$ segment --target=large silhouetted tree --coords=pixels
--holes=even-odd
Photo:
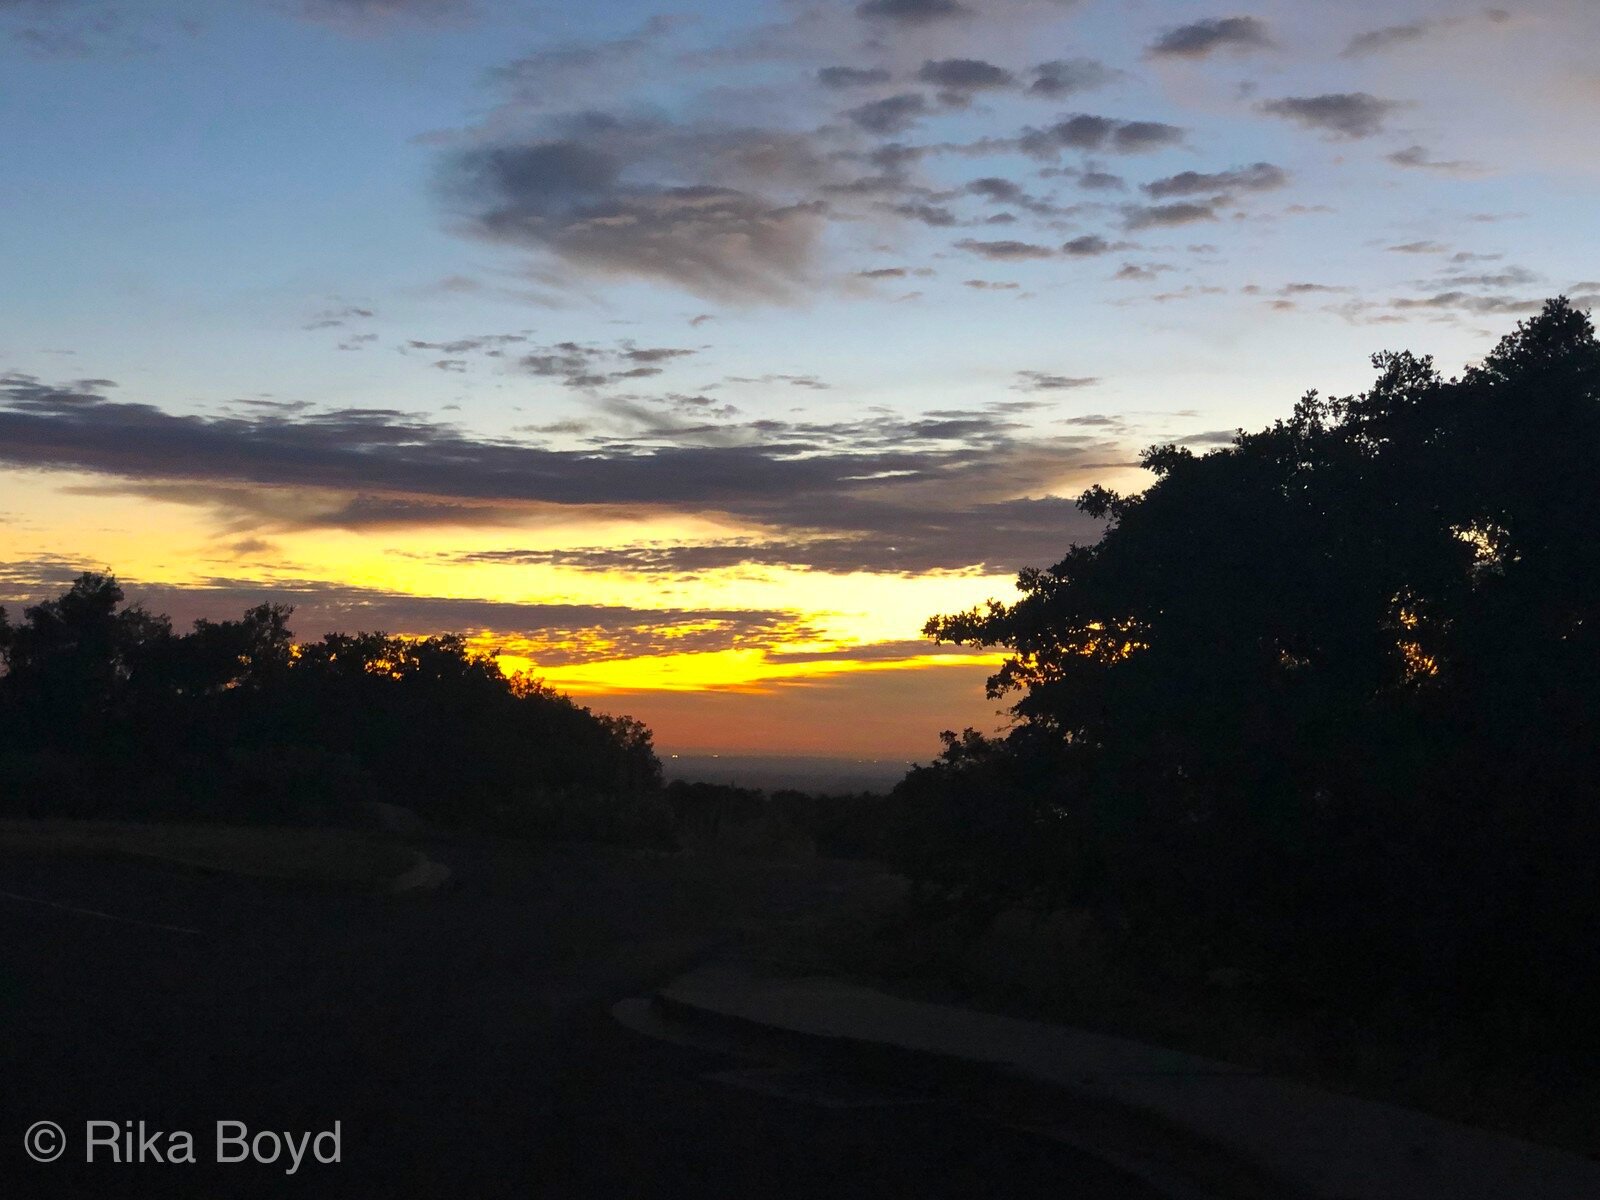
[[[1015,697],[1016,726],[976,767],[972,744],[902,786],[941,813],[1001,779],[1027,778],[986,821],[1051,838],[1049,855],[994,856],[1019,837],[945,841],[947,874],[1110,899],[1155,927],[1272,975],[1287,994],[1354,1001],[1403,992],[1411,1008],[1510,1007],[1552,1018],[1579,983],[1600,984],[1593,932],[1600,910],[1600,538],[1600,348],[1588,318],[1557,298],[1459,378],[1443,379],[1430,360],[1403,353],[1376,355],[1377,380],[1365,394],[1333,400],[1309,393],[1287,418],[1203,456],[1169,444],[1145,452],[1155,482],[1135,496],[1091,488],[1079,507],[1106,522],[1102,537],[1018,578],[1021,599],[931,619],[925,632],[940,640],[1009,650],[988,691]],[[1593,1050],[1600,1023],[1583,1020]]]

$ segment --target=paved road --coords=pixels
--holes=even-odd
[[[527,851],[451,846],[429,851],[456,866],[456,885],[440,895],[397,899],[298,893],[280,886],[127,864],[0,857],[0,1173],[16,1196],[763,1196],[1033,1196],[1136,1199],[1154,1194],[1132,1179],[1060,1144],[997,1126],[944,1101],[910,1103],[839,1079],[818,1081],[633,1033],[608,1014],[615,1000],[644,993],[705,954],[733,952],[755,929],[798,917],[861,880],[850,868],[710,868],[680,859],[578,848]],[[216,1121],[242,1121],[250,1132],[340,1130],[340,1163],[215,1164]],[[197,1164],[84,1162],[83,1131],[88,1120],[145,1122],[145,1131],[190,1131]],[[46,1118],[67,1131],[67,1152],[47,1167],[25,1157],[23,1131]]]

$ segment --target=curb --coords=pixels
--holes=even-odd
[[[649,998],[650,1009],[663,1020],[696,1026],[742,1042],[823,1059],[883,1085],[915,1085],[1028,1130],[1072,1144],[1185,1200],[1305,1200],[1309,1195],[1293,1183],[1205,1137],[1158,1114],[1104,1095],[1088,1080],[1079,1088],[1030,1077],[1007,1066],[846,1036],[807,1033],[704,1007],[662,991]]]

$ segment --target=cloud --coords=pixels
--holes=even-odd
[[[601,408],[620,432],[604,435],[570,424],[563,431],[583,444],[566,450],[519,438],[477,436],[450,424],[390,409],[292,411],[270,407],[222,416],[170,413],[150,404],[109,398],[107,380],[50,385],[28,375],[0,376],[0,462],[92,474],[99,479],[72,487],[85,494],[135,496],[207,509],[234,539],[296,529],[487,528],[546,523],[560,512],[637,518],[641,513],[691,513],[754,529],[768,559],[828,570],[1012,569],[1055,553],[1074,522],[1056,491],[1085,484],[1106,466],[1129,463],[1127,425],[1045,436],[1017,419],[1021,401],[903,416],[880,412],[837,421],[708,419],[694,409],[674,414],[666,403],[626,402]]]
[[[1110,118],[1088,114],[1079,114],[1055,124],[1042,131],[1030,130],[1024,134],[1022,148],[1029,152],[1052,156],[1061,149],[1095,150],[1105,146],[1118,123]]]
[[[565,341],[548,345],[534,347],[514,361],[513,366],[521,373],[540,378],[559,378],[567,388],[594,390],[626,381],[656,376],[664,371],[663,365],[698,353],[695,349],[675,347],[639,347],[627,340],[611,347]],[[449,353],[462,353],[479,347],[483,339],[463,339],[450,343],[410,342],[411,347],[437,348]],[[519,335],[513,340],[526,343],[528,338]],[[500,355],[497,347],[487,353]]]
[[[1504,295],[1488,296],[1475,295],[1461,290],[1453,289],[1420,298],[1401,298],[1391,301],[1391,307],[1401,311],[1418,309],[1451,310],[1482,315],[1522,315],[1539,311],[1543,305],[1543,299],[1513,297]]]
[[[901,511],[877,514],[872,531],[822,537],[731,540],[684,544],[583,547],[559,550],[509,550],[471,555],[469,561],[546,565],[605,573],[689,575],[741,567],[791,567],[835,574],[865,572],[913,575],[942,570],[978,570],[990,573],[1010,573],[1026,565],[1057,559],[1071,540],[1094,540],[1100,525],[1078,512],[1074,501],[1055,497],[978,504],[933,515]]]
[[[1289,296],[1328,293],[1345,293],[1353,290],[1347,287],[1308,282],[1291,282],[1278,289],[1278,294],[1282,296]]]
[[[124,21],[118,10],[103,8],[98,11],[80,11],[76,5],[49,0],[8,0],[0,5],[0,18],[12,12],[31,23],[11,28],[10,39],[32,57],[45,60],[66,60],[87,58],[111,45],[125,41]]]
[[[992,176],[972,180],[966,186],[966,190],[973,194],[998,202],[1013,203],[1022,203],[1028,195],[1021,186],[1012,180]]]
[[[1056,215],[1063,211],[1054,205],[1030,195],[1018,184],[1011,180],[994,176],[971,180],[966,186],[967,191],[996,203],[1010,204],[1038,215]]]
[[[834,661],[873,662],[897,662],[923,658],[931,651],[936,655],[971,653],[970,649],[946,643],[903,639],[850,646],[829,650],[793,650],[782,647],[775,648],[768,660],[781,664]]]
[[[918,80],[952,93],[967,93],[975,91],[1015,87],[1016,79],[1011,72],[988,62],[967,57],[925,61],[917,73]]]
[[[956,243],[956,248],[996,261],[1018,261],[1054,257],[1056,252],[1049,247],[1016,240],[999,240],[987,241],[971,239],[964,239]]]
[[[1354,36],[1341,55],[1347,58],[1359,57],[1397,45],[1422,40],[1433,25],[1429,22],[1414,22],[1379,28]]]
[[[901,173],[887,171],[879,174],[863,176],[841,183],[822,184],[820,191],[833,196],[859,197],[864,196],[919,196],[928,194],[927,190],[912,183]]]
[[[407,22],[433,23],[463,19],[473,14],[474,7],[470,0],[298,0],[295,11],[307,20],[329,25],[352,33],[369,33]]]
[[[1097,384],[1101,381],[1096,377],[1070,377],[1052,373],[1026,370],[1017,372],[1017,382],[1014,386],[1019,390],[1028,391],[1055,391],[1079,389]]]
[[[1265,162],[1258,162],[1249,166],[1221,172],[1209,173],[1186,171],[1141,185],[1141,190],[1156,198],[1225,192],[1236,190],[1261,191],[1285,187],[1290,177],[1281,167]]]
[[[1123,247],[1124,243],[1110,243],[1104,237],[1097,235],[1082,235],[1063,244],[1061,251],[1071,257],[1089,257],[1101,255],[1115,249]]]
[[[1212,203],[1176,202],[1150,206],[1132,205],[1124,207],[1124,228],[1130,231],[1156,227],[1171,227],[1218,219]]]
[[[1055,99],[1104,86],[1122,76],[1122,72],[1108,67],[1097,60],[1079,57],[1042,63],[1032,69],[1034,78],[1027,90],[1033,96]]]
[[[651,120],[629,121],[593,113],[567,119],[569,137],[505,142],[456,152],[444,164],[444,189],[460,216],[462,230],[478,238],[542,253],[579,272],[605,277],[654,279],[723,301],[792,301],[807,293],[826,216],[826,204],[801,194],[827,173],[806,138],[772,131],[673,125]],[[779,199],[760,189],[786,187],[792,194]]]
[[[1354,93],[1331,93],[1307,97],[1291,97],[1261,102],[1256,106],[1258,111],[1291,120],[1307,128],[1326,130],[1340,137],[1349,139],[1364,138],[1381,132],[1385,118],[1403,105],[1397,102],[1381,99],[1364,92]]]
[[[105,0],[0,0],[0,34],[35,60],[81,60],[99,56],[142,57],[162,48],[166,41],[192,40],[198,27],[192,15],[179,6],[120,4]]]
[[[655,55],[675,33],[692,23],[689,18],[680,16],[654,16],[626,34],[606,39],[550,42],[488,73],[488,78],[506,91],[518,109],[524,112],[542,111],[554,107],[569,109],[586,103],[608,103],[617,92],[636,83],[641,73],[653,65]]]
[[[1180,144],[1184,137],[1184,129],[1164,123],[1149,121],[1124,121],[1092,114],[1074,114],[1043,130],[1027,129],[1019,140],[1019,147],[1026,153],[1043,158],[1055,157],[1064,149],[1132,154],[1157,150]]]
[[[1165,123],[1150,121],[1130,121],[1120,123],[1114,131],[1106,149],[1120,153],[1142,153],[1181,144],[1185,130]]]
[[[1538,282],[1542,277],[1537,273],[1519,266],[1512,266],[1502,271],[1490,273],[1468,274],[1457,272],[1448,273],[1445,277],[1449,283],[1459,286],[1494,287],[1501,288],[1511,286],[1526,285]],[[1574,286],[1574,290],[1582,290],[1589,285],[1580,283]]]
[[[1223,49],[1239,52],[1268,48],[1274,45],[1265,22],[1244,15],[1224,18],[1204,19],[1170,29],[1148,47],[1146,52],[1152,57],[1166,57],[1201,58]]]
[[[1140,299],[1156,303],[1168,303],[1195,298],[1200,296],[1226,293],[1227,289],[1214,286],[1205,286],[1185,285],[1184,287],[1171,291],[1151,294]]]
[[[1455,16],[1391,25],[1371,30],[1352,37],[1342,53],[1344,58],[1360,58],[1404,45],[1419,43],[1437,34],[1467,25],[1473,18]],[[1503,25],[1511,20],[1511,14],[1504,10],[1491,8],[1483,11],[1476,19],[1491,25]]]
[[[437,352],[449,355],[460,355],[468,353],[481,353],[490,357],[503,357],[506,347],[529,342],[529,334],[487,334],[437,341],[410,339],[405,342],[402,351],[417,350]]]
[[[1090,170],[1083,172],[1078,179],[1078,185],[1082,188],[1090,190],[1125,190],[1126,182],[1122,177],[1111,173]]]
[[[1427,150],[1420,145],[1412,145],[1384,156],[1387,162],[1406,168],[1426,170],[1448,175],[1466,177],[1480,175],[1486,173],[1483,165],[1463,160],[1444,161],[1432,159]]]
[[[868,161],[877,168],[898,177],[915,165],[932,150],[928,147],[909,146],[903,143],[887,143],[874,148],[868,156]]]
[[[375,314],[372,309],[350,305],[322,310],[312,316],[301,328],[308,331],[346,326],[354,321],[371,319]]]
[[[920,93],[901,93],[866,103],[846,111],[843,115],[858,127],[868,132],[881,135],[901,132],[911,127],[931,111],[927,98]]]
[[[1386,249],[1392,252],[1415,254],[1434,254],[1447,252],[1449,247],[1441,243],[1430,240],[1418,240],[1390,246]]]
[[[643,609],[621,605],[522,603],[413,594],[307,579],[265,582],[219,576],[182,586],[120,579],[130,602],[169,615],[180,628],[196,620],[234,618],[249,607],[268,601],[292,606],[291,627],[296,638],[309,640],[331,632],[376,632],[417,635],[451,632],[476,637],[489,635],[544,668],[661,654],[713,652],[732,649],[772,649],[819,634],[799,614],[781,609]],[[48,597],[62,586],[55,570],[35,582],[17,581],[10,588],[32,599]],[[457,561],[504,561],[492,553],[459,555]]]
[[[819,83],[830,89],[843,89],[878,85],[890,81],[892,74],[888,69],[879,67],[869,68],[858,68],[847,66],[830,66],[817,70],[816,77]]]
[[[952,227],[959,223],[955,213],[943,206],[917,203],[906,203],[890,206],[889,210],[898,215],[932,227]]]
[[[1176,269],[1172,265],[1163,263],[1138,264],[1132,263],[1124,263],[1122,267],[1117,271],[1113,278],[1120,281],[1149,281],[1158,278],[1161,273],[1168,272]]]
[[[783,383],[794,386],[818,390],[828,390],[831,386],[814,375],[804,375],[780,373],[769,373],[758,377],[729,376],[727,382],[750,384],[760,384]]]
[[[686,348],[646,347],[648,348],[628,347],[622,351],[622,356],[630,362],[639,363],[656,363],[693,355],[697,351]]]
[[[856,7],[857,14],[864,18],[906,24],[921,24],[970,15],[970,10],[955,0],[865,0]]]
[[[996,157],[1019,150],[1050,159],[1069,149],[1138,155],[1181,144],[1185,131],[1162,122],[1067,114],[1051,129],[914,146],[895,140],[990,88],[1021,88],[1030,81],[982,56],[923,57],[929,36],[918,32],[914,75],[932,90],[879,90],[904,72],[874,63],[807,62],[819,87],[745,83],[729,89],[690,90],[674,109],[642,104],[624,108],[631,75],[650,83],[666,59],[634,60],[676,27],[653,21],[625,38],[566,46],[520,59],[492,76],[510,95],[469,129],[439,134],[438,192],[455,232],[525,253],[524,269],[549,296],[597,281],[651,281],[724,303],[803,303],[850,277],[828,258],[851,242],[860,253],[867,231],[911,222],[939,228],[1061,217],[1074,210],[1016,186],[1010,194],[972,192],[1019,211],[972,214],[919,172],[932,155]],[[609,77],[608,107],[552,112],[547,107],[561,90],[543,81],[544,62],[581,77],[585,64],[627,65],[627,73]],[[776,54],[783,42],[796,60],[828,51],[815,17],[772,25],[761,55]],[[1059,90],[1107,78],[1108,70],[1088,59],[1068,59],[1033,68],[1034,82]],[[884,5],[891,17],[930,16],[938,5]],[[1085,171],[1082,187],[1122,185],[1103,171]],[[1043,0],[1013,5],[1034,21]],[[882,30],[869,35],[868,49],[884,52]],[[1013,181],[1016,174],[997,168],[985,179]]]

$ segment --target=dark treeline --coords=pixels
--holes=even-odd
[[[469,653],[461,637],[399,638],[375,633],[335,634],[298,646],[291,639],[288,607],[268,604],[253,608],[238,621],[198,621],[190,632],[175,632],[167,618],[127,605],[114,578],[85,574],[60,598],[28,608],[15,624],[0,613],[0,806],[11,815],[123,817],[309,823],[344,820],[367,799],[401,805],[441,824],[518,832],[591,833],[626,809],[627,798],[658,791],[661,771],[647,730],[636,721],[594,714],[528,678],[506,678],[489,658]]]
[[[1022,599],[931,619],[925,632],[941,640],[1010,650],[989,691],[1017,696],[1013,729],[998,739],[948,735],[945,755],[896,789],[897,858],[935,891],[965,903],[1081,904],[1113,915],[1137,955],[1176,974],[1236,969],[1285,1004],[1478,1041],[1480,1050],[1522,1053],[1535,1042],[1568,1062],[1600,1063],[1600,774],[1600,350],[1587,317],[1556,299],[1459,378],[1444,379],[1427,358],[1381,353],[1371,390],[1342,400],[1306,395],[1289,418],[1200,457],[1170,444],[1144,453],[1156,482],[1134,497],[1091,488],[1079,506],[1107,522],[1103,537],[1019,578]]]

